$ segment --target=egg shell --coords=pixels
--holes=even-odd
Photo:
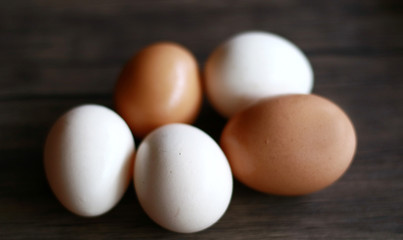
[[[253,31],[241,33],[229,39],[214,50],[207,60],[205,68],[205,81],[207,96],[210,102],[217,111],[222,115],[226,117],[230,117],[236,113],[244,109],[262,98],[271,97],[283,94],[302,93],[310,93],[313,87],[313,73],[312,68],[307,58],[299,48],[291,42],[280,36],[266,32]]]
[[[184,123],[192,123],[196,118],[200,110],[202,99],[202,89],[199,70],[197,63],[191,52],[182,46],[174,43],[164,42],[159,42],[144,48],[129,61],[124,68],[117,82],[115,92],[115,103],[117,112],[123,117],[133,131],[136,136],[141,138],[154,129],[165,124],[177,122]]]
[[[244,184],[256,190],[266,193],[284,195],[301,195],[311,193],[322,189],[330,185],[342,176],[349,166],[353,158],[356,147],[356,137],[354,128],[348,116],[334,103],[322,97],[314,95],[289,95],[275,98],[265,99],[234,116],[227,124],[223,131],[220,144],[227,156],[232,168],[234,176]]]
[[[150,218],[163,227],[174,232],[189,233],[200,231],[207,228],[217,222],[225,212],[230,202],[233,185],[231,170],[226,157],[216,142],[204,132],[192,126],[181,124],[169,124],[155,130],[146,137],[139,146],[136,156],[135,165],[134,183],[136,192],[141,205]]]
[[[73,108],[58,119],[49,132],[44,149],[44,165],[47,178],[51,188],[58,199],[66,208],[77,215],[91,217],[100,215],[110,210],[120,200],[128,186],[131,180],[135,146],[133,138],[129,128],[120,116],[106,107],[88,104]]]

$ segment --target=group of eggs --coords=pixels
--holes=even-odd
[[[313,86],[313,75],[310,63],[301,51],[293,44],[280,36],[265,32],[244,32],[233,37],[215,49],[206,62],[203,75],[199,72],[197,62],[191,53],[180,45],[166,42],[156,43],[144,48],[131,59],[124,68],[117,82],[114,96],[117,113],[103,106],[90,104],[79,106],[69,111],[57,120],[48,134],[44,152],[45,171],[51,188],[61,203],[73,213],[83,216],[98,216],[110,210],[122,197],[132,178],[139,202],[150,218],[163,227],[172,231],[186,233],[201,231],[214,224],[224,214],[231,200],[234,175],[239,181],[256,190],[265,193],[292,196],[311,193],[327,187],[341,177],[351,163],[356,147],[356,138],[354,128],[348,117],[337,105],[322,97],[310,94]],[[229,119],[223,131],[219,145],[206,133],[190,124],[197,118],[202,102],[204,91],[215,110]],[[136,151],[133,135],[143,140]]]

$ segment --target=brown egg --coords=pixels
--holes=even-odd
[[[230,163],[234,175],[239,181],[256,190],[267,193],[282,195],[301,195],[311,193],[325,188],[340,178],[350,165],[356,149],[356,137],[354,127],[346,114],[334,103],[322,97],[314,95],[288,95],[275,98],[265,99],[234,116],[225,127],[221,139],[221,145]]]
[[[117,82],[115,93],[115,103],[117,112],[123,117],[132,130],[134,135],[138,137],[143,137],[152,130],[162,125],[175,122],[188,123],[192,123],[198,115],[202,100],[202,89],[197,62],[191,53],[183,47],[177,44],[165,42],[161,42],[150,45],[144,48],[130,60],[124,68]]]

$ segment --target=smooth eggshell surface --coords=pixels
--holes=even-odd
[[[44,163],[46,175],[51,188],[58,199],[67,209],[78,215],[90,217],[100,215],[110,210],[120,200],[128,186],[132,175],[132,169],[135,148],[134,141],[129,128],[120,116],[108,108],[97,105],[82,105],[69,111],[58,119],[49,132],[44,149]]]
[[[132,130],[134,135],[138,137],[143,137],[154,129],[165,124],[177,122],[186,123],[192,123],[199,113],[202,100],[202,90],[199,71],[197,63],[191,52],[179,45],[173,43],[163,42],[150,45],[144,48],[129,61],[124,68],[118,80],[115,91],[115,103],[117,112],[124,118]]]
[[[282,37],[271,33],[263,32],[244,32],[233,37],[216,48],[207,60],[205,68],[205,81],[207,96],[212,105],[222,116],[229,117],[254,103],[260,99],[284,94],[299,93],[310,93],[313,87],[313,73],[312,68],[308,60],[301,50],[295,45]]]
[[[183,124],[169,124],[155,130],[146,137],[140,145],[136,155],[134,181],[136,192],[141,205],[150,218],[163,227],[172,231],[184,233],[190,233],[200,231],[207,228],[219,220],[226,210],[230,202],[233,184],[231,170],[226,157],[216,142],[209,135],[194,127]]]
[[[223,131],[220,144],[227,156],[232,168],[234,176],[241,182],[254,189],[266,193],[284,195],[301,195],[311,193],[325,188],[340,178],[350,165],[356,149],[356,137],[354,127],[346,114],[336,105],[327,99],[314,95],[290,95],[274,98],[265,99],[232,117]]]

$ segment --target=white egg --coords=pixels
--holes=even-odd
[[[217,222],[225,212],[230,202],[232,194],[233,183],[231,170],[228,162],[224,154],[216,142],[204,132],[192,126],[184,124],[169,124],[155,130],[146,137],[140,145],[136,154],[134,180],[136,192],[141,205],[150,218],[163,227],[169,230],[182,233],[190,233],[200,231],[207,228]]]
[[[44,152],[44,165],[48,181],[52,190],[61,203],[69,210],[75,214],[88,217],[101,215],[111,209],[122,197],[130,182],[134,157],[135,146],[131,131],[121,117],[111,110],[105,107],[97,105],[82,105],[67,112],[56,121],[49,133],[46,142]]]
[[[307,58],[299,48],[289,41],[275,34],[264,32],[244,32],[233,37],[215,49],[206,62],[205,73],[205,80],[208,99],[216,110],[223,116],[229,117],[259,100],[266,97],[271,97],[282,94],[300,93],[305,94],[312,92],[313,82],[313,73],[312,68]]]

